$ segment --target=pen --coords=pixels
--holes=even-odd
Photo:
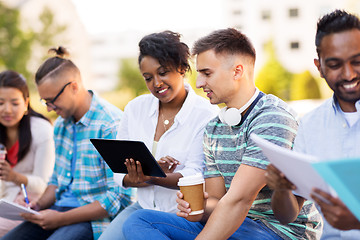
[[[29,201],[26,189],[24,184],[22,182],[21,186],[22,192],[23,193],[26,204],[29,204]]]

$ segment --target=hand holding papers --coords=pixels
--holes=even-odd
[[[334,196],[338,196],[360,221],[360,159],[321,160],[309,155],[296,152],[290,150],[276,145],[252,133],[251,138],[262,150],[264,154],[272,164],[282,172],[297,188],[296,193],[308,199],[311,199],[310,193],[312,193],[312,188],[317,188]]]
[[[317,171],[325,180],[329,184],[330,184],[337,194],[342,201],[348,208],[357,218],[360,222],[360,163],[360,159],[341,159],[337,160],[318,162],[313,164],[313,166]]]
[[[312,166],[312,163],[319,161],[315,157],[295,152],[272,143],[252,133],[251,138],[262,150],[264,154],[272,164],[282,172],[283,172],[288,179],[297,187],[296,193],[302,196],[307,199],[311,199],[310,194],[312,192],[312,188],[316,187],[328,193],[331,193],[330,187],[316,171]]]
[[[0,217],[6,218],[12,220],[24,220],[20,215],[20,214],[25,213],[39,214],[39,213],[31,209],[12,202],[10,202],[4,199],[0,199]]]

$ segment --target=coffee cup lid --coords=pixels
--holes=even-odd
[[[187,176],[180,178],[179,177],[178,186],[184,186],[195,185],[204,183],[204,179],[202,174],[200,173],[190,176]]]

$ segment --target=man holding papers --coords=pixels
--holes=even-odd
[[[334,96],[319,107],[302,118],[294,145],[294,150],[323,159],[360,158],[360,149],[357,144],[360,140],[360,58],[360,22],[359,18],[344,11],[337,10],[320,18],[318,23],[315,43],[318,57],[314,62],[321,75],[334,92]],[[315,190],[317,196],[321,195],[323,200],[313,195],[313,199],[318,203],[326,220],[324,224],[322,239],[360,239],[360,230],[343,231],[337,230],[360,229],[360,223],[347,209],[341,201],[319,190]],[[285,184],[272,184],[276,189],[273,196],[273,208],[275,215],[281,218],[286,214],[293,213],[296,217],[299,212],[299,207],[296,201],[290,202],[293,198],[292,188]],[[274,183],[274,179],[282,179],[276,183],[284,182],[285,178],[275,169],[270,167],[267,172],[269,184]],[[282,211],[284,206],[291,206],[292,210]],[[326,198],[328,203],[324,203]]]

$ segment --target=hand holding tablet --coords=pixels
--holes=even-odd
[[[166,175],[152,155],[144,143],[140,141],[121,140],[105,139],[89,139],[113,172],[118,173],[128,173],[127,168],[125,164],[126,159],[133,159],[140,162],[144,175],[158,177],[166,177]]]

